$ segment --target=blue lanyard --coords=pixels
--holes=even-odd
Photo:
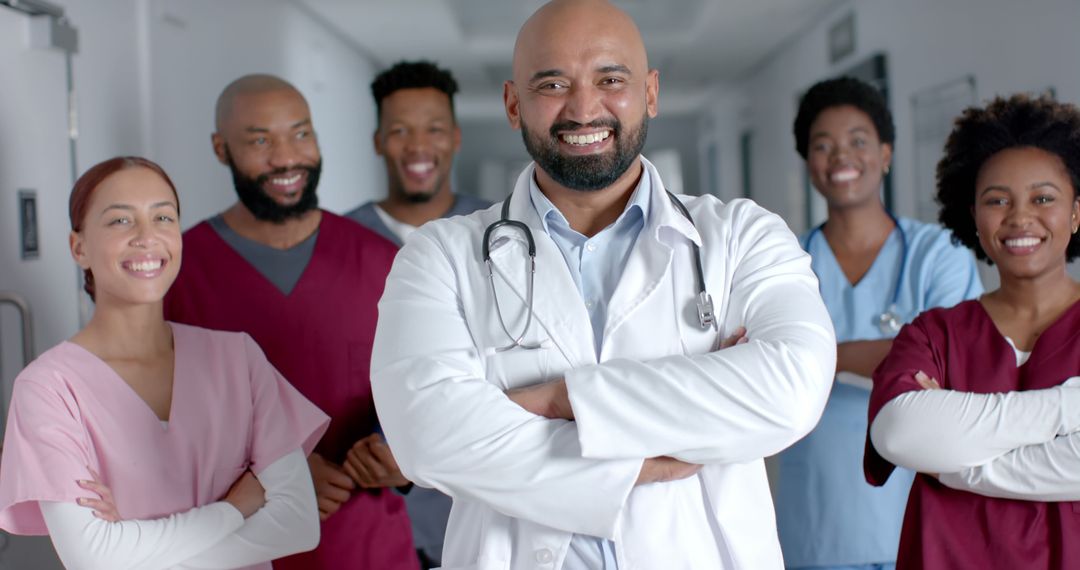
[[[900,259],[900,267],[894,287],[890,305],[884,314],[894,310],[898,301],[902,285],[905,265],[908,253],[908,243],[906,237],[906,233],[896,217],[890,212],[886,211],[887,215],[891,219],[900,235],[902,243],[902,253]],[[821,233],[824,223],[823,223],[813,229],[806,239],[803,249],[809,253],[810,247],[815,236]]]

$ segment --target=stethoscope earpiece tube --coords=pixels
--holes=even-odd
[[[703,329],[713,328],[718,330],[718,325],[716,321],[712,297],[708,294],[706,286],[700,248],[696,243],[691,242],[695,260],[695,268],[698,288],[698,292],[696,304],[699,324]],[[680,212],[696,230],[696,225],[689,211],[675,195],[665,190],[670,200]]]

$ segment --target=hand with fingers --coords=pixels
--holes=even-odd
[[[340,509],[341,505],[350,499],[357,483],[345,472],[344,468],[327,460],[317,453],[311,453],[308,459],[317,498],[320,520],[325,521]]]
[[[507,396],[514,402],[529,412],[551,419],[559,419],[574,420],[574,415],[564,378],[552,381],[520,388],[511,389],[506,392]]]
[[[684,479],[696,474],[701,470],[702,465],[685,462],[668,456],[661,456],[645,459],[635,485],[666,482]],[[748,343],[747,329],[741,326],[733,331],[731,335],[721,340],[716,350],[720,350],[743,344]]]
[[[233,484],[222,500],[229,503],[242,513],[245,519],[251,516],[265,505],[265,489],[251,471],[245,471],[243,475]]]
[[[698,473],[703,465],[689,463],[667,456],[661,456],[645,459],[635,485],[666,482],[684,479],[692,476]]]
[[[942,388],[940,384],[936,379],[929,376],[922,371],[918,371],[915,375],[915,379],[922,389],[927,390],[941,390]]]
[[[381,434],[374,433],[356,442],[347,454],[343,467],[344,471],[358,485],[363,488],[402,487],[409,485],[409,480],[403,476],[390,449]]]
[[[103,483],[99,474],[91,468],[87,467],[94,479],[76,481],[78,486],[97,495],[99,499],[87,498],[80,498],[76,499],[77,504],[92,509],[92,515],[107,522],[116,522],[121,521],[111,489]]]
[[[722,340],[717,350],[720,350],[734,346],[744,344],[748,342],[747,329],[741,325],[728,337]]]

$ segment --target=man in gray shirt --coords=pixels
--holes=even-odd
[[[411,232],[421,225],[433,219],[467,214],[490,205],[487,201],[468,195],[454,194],[451,190],[451,169],[454,156],[460,147],[461,134],[454,115],[453,96],[458,90],[457,83],[449,72],[427,61],[409,62],[402,61],[378,75],[371,86],[378,113],[378,127],[374,135],[375,152],[385,160],[388,182],[388,195],[383,201],[366,203],[345,215],[400,245]]]
[[[409,234],[423,224],[437,218],[464,215],[489,206],[490,202],[468,195],[454,194],[451,190],[451,171],[453,159],[460,146],[461,134],[454,115],[453,96],[458,90],[457,83],[449,72],[427,61],[407,62],[403,61],[380,73],[370,86],[378,111],[378,127],[374,135],[375,150],[387,164],[388,194],[383,201],[366,203],[345,215],[401,246]],[[414,539],[423,569],[437,567],[441,558],[442,545],[451,504],[450,498],[432,489],[414,487],[405,496]]]

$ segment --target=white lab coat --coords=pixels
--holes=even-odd
[[[533,165],[521,174],[511,197],[510,217],[530,226],[536,245],[534,319],[525,342],[544,342],[540,350],[494,350],[510,343],[498,320],[481,248],[485,228],[499,218],[501,203],[472,215],[429,222],[411,237],[396,258],[382,297],[372,362],[372,385],[381,424],[404,474],[419,484],[436,488],[454,498],[443,555],[446,570],[560,569],[573,532],[614,539],[620,570],[783,569],[763,460],[802,438],[816,423],[826,402],[835,366],[835,337],[808,258],[782,220],[745,199],[725,204],[711,196],[682,198],[696,222],[696,229],[671,205],[655,168],[642,158],[652,183],[649,215],[610,302],[598,365],[588,313],[560,252],[543,229],[528,196]],[[491,252],[500,307],[511,333],[518,335],[525,322],[528,257],[523,233],[504,228],[493,233]],[[550,420],[527,412],[504,396],[504,389],[565,377],[577,421]],[[705,465],[698,475],[677,481],[634,487],[644,458],[664,455]],[[701,330],[694,305],[697,287],[690,240],[700,243],[708,289],[713,297],[721,331]],[[719,339],[741,325],[748,327],[750,342],[712,353]]]

